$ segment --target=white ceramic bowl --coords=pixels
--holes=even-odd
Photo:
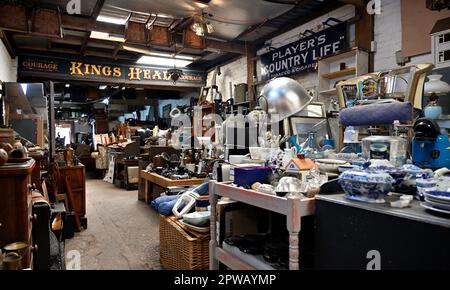
[[[187,223],[194,226],[205,226],[209,225],[210,217],[210,212],[208,211],[204,211],[202,212],[195,212],[183,215],[183,222]]]

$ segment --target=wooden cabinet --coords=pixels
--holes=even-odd
[[[42,152],[30,152],[28,155],[34,159],[36,163],[32,173],[32,184],[34,184],[38,190],[41,190],[41,170],[42,162],[44,158],[44,153]]]
[[[32,260],[31,249],[33,244],[32,237],[32,215],[31,192],[29,187],[31,183],[31,178],[35,163],[34,159],[30,159],[22,163],[7,163],[0,167],[0,248],[8,244],[16,242],[25,242],[30,246],[22,259],[22,268],[30,268],[32,264]]]

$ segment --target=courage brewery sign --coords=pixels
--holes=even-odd
[[[98,81],[111,82],[136,83],[149,85],[153,84],[158,85],[174,85],[168,72],[169,67],[160,67],[142,66],[121,64],[119,65],[81,60],[70,60],[54,58],[36,57],[21,57],[19,64],[19,74],[24,75],[31,75],[44,78],[53,79],[93,80]],[[205,73],[200,71],[185,69],[183,71],[184,75],[177,81],[176,85],[181,86],[185,86],[198,87],[204,85],[205,79]]]
[[[317,62],[319,58],[337,53],[347,47],[347,23],[341,23],[339,24],[292,43],[288,44],[261,56],[262,70],[262,78],[266,80],[277,77],[286,76],[312,70],[317,70]]]

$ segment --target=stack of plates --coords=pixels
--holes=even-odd
[[[448,214],[450,214],[450,192],[446,191],[429,191],[424,193],[425,197],[425,202],[420,204],[422,205],[421,206],[427,209],[437,212]]]

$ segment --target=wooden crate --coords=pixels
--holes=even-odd
[[[125,32],[125,37],[128,43],[139,44],[146,44],[147,42],[146,31],[145,24],[131,21],[128,21]]]
[[[170,217],[160,216],[160,257],[162,266],[167,270],[205,270],[209,269],[209,247],[210,235],[185,231],[177,221],[175,217]]]
[[[170,32],[168,27],[165,27],[154,25],[148,30],[148,37],[150,44],[157,46],[161,46],[168,47],[172,46],[173,42],[172,34]]]
[[[183,34],[183,44],[184,48],[189,48],[203,50],[206,46],[204,37],[196,35],[188,26],[184,31]]]
[[[31,30],[36,34],[44,36],[54,37],[61,38],[62,36],[61,22],[60,18],[60,14],[58,10],[44,9],[39,8],[34,10],[33,9]]]
[[[21,5],[11,4],[1,4],[0,15],[0,29],[10,31],[24,32],[28,32],[27,13],[25,6]]]

